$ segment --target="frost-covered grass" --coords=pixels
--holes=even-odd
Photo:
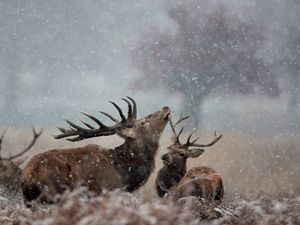
[[[282,135],[272,136],[253,136],[237,133],[229,133],[223,132],[223,138],[218,144],[209,149],[199,158],[188,161],[188,167],[204,165],[213,167],[221,173],[225,183],[225,199],[221,206],[209,206],[200,204],[196,201],[192,201],[180,207],[172,202],[158,199],[156,195],[153,182],[157,171],[161,166],[160,156],[170,141],[167,132],[161,140],[161,148],[157,155],[156,170],[147,183],[138,193],[130,194],[117,191],[99,196],[94,196],[83,189],[79,189],[71,193],[66,193],[57,204],[46,207],[37,204],[31,209],[25,208],[19,198],[16,199],[0,196],[0,202],[4,203],[0,213],[0,224],[28,225],[61,224],[81,225],[90,224],[126,224],[161,224],[165,225],[188,224],[243,224],[247,225],[258,224],[300,224],[300,169],[299,165],[300,159],[300,138]],[[82,146],[88,143],[93,143],[108,147],[114,147],[123,141],[114,137],[96,139],[74,144],[55,140],[48,134],[56,132],[46,130],[30,154],[40,152],[54,148],[62,148],[68,146]],[[7,149],[13,153],[24,147],[31,138],[31,129],[17,130],[9,129],[3,147],[3,155],[8,154]],[[207,143],[211,138],[211,133],[201,134],[202,143]]]
[[[83,188],[79,188],[72,192],[63,194],[56,205],[44,206],[35,204],[31,210],[21,206],[13,207],[12,205],[0,211],[0,224],[25,225],[33,224],[38,225],[106,225],[110,224],[121,225],[153,225],[157,224],[162,225],[191,224],[246,224],[253,225],[300,224],[300,196],[279,196],[273,197],[265,195],[258,196],[251,199],[237,199],[228,204],[228,202],[217,206],[205,206],[194,203],[197,201],[190,201],[191,204],[183,204],[180,206],[168,200],[161,200],[156,198],[151,200],[145,200],[143,197],[117,191],[102,194],[101,196],[94,196]]]

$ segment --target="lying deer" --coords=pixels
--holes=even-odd
[[[32,148],[41,134],[42,134],[42,131],[41,131],[37,133],[35,129],[33,127],[33,138],[29,145],[22,151],[12,156],[8,157],[2,157],[0,154],[0,189],[2,189],[2,191],[7,192],[14,193],[20,191],[20,176],[21,170],[19,166],[25,160],[15,160],[22,156]],[[1,150],[2,144],[4,137],[5,131],[1,134],[0,141],[0,153],[1,155]]]
[[[171,192],[175,201],[188,196],[196,196],[211,201],[217,201],[223,199],[223,185],[221,176],[212,168],[202,166],[200,167],[195,167],[187,171],[186,163],[188,158],[198,158],[204,151],[203,147],[208,147],[213,145],[219,141],[222,136],[223,135],[217,136],[215,132],[215,139],[209,144],[200,144],[196,143],[199,138],[191,141],[192,136],[195,130],[188,136],[186,143],[181,143],[179,138],[184,128],[180,129],[178,135],[174,127],[187,118],[181,116],[179,120],[174,124],[170,118],[170,123],[174,136],[174,141],[168,148],[168,153],[162,155],[161,159],[163,160],[164,166],[159,171],[156,180],[156,189],[159,197],[162,197]],[[189,148],[191,147],[197,147],[195,148]]]
[[[137,108],[136,103],[132,98],[128,97],[122,99],[128,104],[128,115],[126,119],[120,107],[116,103],[111,102],[120,114],[121,122],[109,114],[104,112],[102,113],[117,124],[110,126],[105,125],[95,117],[82,111],[82,113],[95,122],[99,127],[97,128],[87,123],[82,121],[87,128],[79,126],[68,120],[64,120],[69,124],[70,129],[57,127],[62,132],[54,138],[59,139],[69,137],[67,140],[72,141],[79,141],[85,139],[116,134],[125,140],[123,144],[113,149],[105,149],[97,145],[88,145],[84,147],[56,150],[58,149],[51,150],[34,156],[28,163],[22,171],[21,178],[21,185],[24,197],[28,201],[39,198],[40,202],[51,203],[55,195],[60,194],[67,189],[73,189],[79,184],[87,187],[92,191],[99,194],[104,188],[109,190],[119,188],[129,192],[135,191],[147,181],[155,165],[155,156],[158,149],[159,141],[161,135],[167,123],[170,112],[169,107],[165,107],[160,110],[141,119],[137,119]]]

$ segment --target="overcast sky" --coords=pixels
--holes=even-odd
[[[166,95],[163,91],[156,90],[146,93],[138,92],[131,85],[131,81],[140,74],[132,65],[131,52],[144,33],[152,26],[176,30],[172,21],[168,18],[166,13],[168,4],[163,1],[112,0],[108,1],[90,0],[48,0],[44,1],[36,0],[1,0],[0,5],[0,80],[0,109],[1,113],[0,124],[12,126],[16,125],[39,124],[50,127],[60,122],[62,115],[74,119],[79,119],[78,109],[95,113],[100,109],[110,112],[114,109],[108,104],[106,100],[116,100],[125,106],[119,99],[126,95],[136,98],[142,116],[167,105],[173,108],[176,112],[180,110],[179,106],[180,100],[175,96]],[[269,21],[267,29],[274,34],[278,28],[294,14],[286,11],[287,6],[280,1],[248,1],[226,0],[228,6],[242,17],[247,14],[252,15],[260,21]],[[205,103],[205,113],[208,122],[206,126],[213,124],[218,113],[222,112],[223,116],[235,115],[236,111],[228,112],[228,105],[220,104],[225,102],[229,104],[243,104],[235,98],[229,101],[221,96]],[[255,97],[243,106],[245,111],[237,110],[239,115],[250,111],[258,105],[269,103],[271,107],[277,107],[277,102],[262,99],[258,103]],[[14,99],[15,105],[8,111],[8,103]],[[267,55],[275,54],[270,50]],[[212,1],[214,5],[218,1]],[[172,3],[179,1],[168,1]]]

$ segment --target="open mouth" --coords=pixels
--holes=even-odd
[[[170,121],[171,115],[171,111],[168,111],[164,117],[163,119]]]
[[[165,115],[164,120],[168,120],[168,122],[171,114],[171,112],[169,112]]]
[[[163,164],[167,166],[171,164],[168,160],[163,160]]]

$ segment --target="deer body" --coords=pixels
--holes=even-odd
[[[34,128],[33,129],[33,139],[29,145],[24,150],[13,156],[8,157],[4,157],[0,156],[0,195],[5,198],[9,200],[7,201],[9,202],[21,195],[20,178],[21,170],[19,166],[24,160],[15,160],[20,157],[32,148],[35,143],[39,137],[42,133],[42,131],[41,130],[38,134]],[[0,153],[1,151],[1,146],[3,141],[4,135],[5,132],[3,132],[0,138]],[[1,206],[3,206],[3,202],[1,202]]]
[[[59,128],[62,133],[55,138],[61,138],[73,136],[78,136],[68,140],[76,141],[97,136],[116,134],[125,139],[124,143],[114,149],[104,149],[96,145],[89,145],[84,147],[58,150],[51,150],[33,157],[24,168],[21,175],[21,184],[24,197],[28,201],[38,198],[43,202],[52,202],[55,195],[60,194],[67,189],[73,189],[78,185],[82,185],[87,187],[92,191],[99,193],[104,189],[111,190],[117,188],[121,188],[127,191],[131,192],[136,190],[146,182],[154,168],[154,163],[155,155],[158,149],[160,136],[168,122],[168,117],[170,113],[170,109],[165,107],[159,111],[139,120],[135,120],[136,113],[135,102],[129,98],[134,103],[132,108],[128,101],[128,119],[125,118],[120,108],[113,103],[118,110],[122,119],[122,121],[111,127],[106,126],[92,116],[85,113],[90,118],[98,123],[101,128],[97,129],[86,123],[83,123],[91,129],[82,128],[69,121],[66,122],[73,128],[69,130]],[[108,114],[102,113],[115,121],[118,121]]]
[[[89,188],[93,192],[100,193],[104,187],[105,189],[122,188],[121,176],[115,176],[118,174],[114,165],[114,158],[111,150],[104,150],[96,145],[90,145],[80,148],[52,150],[34,156],[25,167],[22,172],[21,178],[21,184],[24,196],[28,202],[40,196],[42,201],[48,202],[52,201],[51,197],[64,192],[67,188],[72,190],[78,185],[83,184]]]
[[[213,201],[217,201],[222,199],[224,195],[222,178],[214,169],[207,167],[195,167],[187,171],[187,159],[191,157],[194,158],[199,157],[204,151],[203,147],[208,147],[214,145],[222,136],[217,136],[215,133],[215,138],[210,144],[197,144],[196,141],[200,138],[198,138],[191,142],[190,140],[194,132],[194,131],[190,134],[186,143],[184,144],[180,143],[179,137],[183,130],[183,127],[179,133],[179,134],[176,133],[175,126],[182,121],[189,117],[181,117],[174,126],[171,120],[170,121],[171,126],[174,133],[175,139],[174,143],[168,147],[168,153],[162,155],[161,159],[163,160],[164,165],[158,172],[156,180],[156,189],[159,197],[163,197],[170,192],[174,200],[177,201],[182,198],[193,196],[205,199],[210,202]],[[189,147],[198,147],[191,149]]]
[[[208,167],[194,167],[188,171],[179,183],[174,191],[175,200],[176,199],[184,198],[190,196],[194,196],[202,198],[209,202],[220,201],[223,197],[224,193],[224,189],[222,179],[219,173],[213,169]]]

